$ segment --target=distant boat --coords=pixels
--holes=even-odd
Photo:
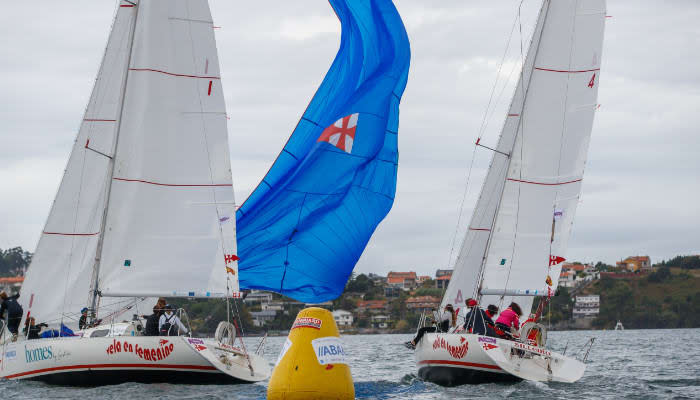
[[[618,320],[616,325],[615,326],[614,330],[623,330],[625,329],[622,323]]]
[[[230,321],[221,321],[213,339],[183,336],[145,336],[140,314],[150,314],[156,297],[209,298],[227,299],[240,296],[237,272],[236,228],[232,220],[235,213],[225,107],[212,19],[207,0],[120,0],[99,72],[62,180],[22,288],[21,302],[27,316],[54,326],[70,325],[78,336],[14,342],[5,335],[0,355],[2,378],[39,380],[54,384],[83,385],[114,384],[123,382],[214,383],[256,382],[269,378],[270,368],[263,356],[247,351],[242,341],[234,345],[237,329]],[[78,330],[79,310],[87,305],[89,322],[97,327]],[[193,331],[183,319],[186,331]]]
[[[529,316],[535,296],[550,297],[556,289],[581,190],[584,169],[596,106],[606,9],[605,0],[544,0],[516,89],[497,144],[493,150],[493,157],[441,307],[450,303],[459,309],[470,296],[483,308],[492,303],[502,310],[514,301],[520,304],[524,316]],[[543,302],[535,315],[523,324],[514,341],[467,333],[427,333],[417,345],[415,355],[419,377],[447,387],[462,384],[522,380],[574,382],[584,376],[585,363],[545,349],[546,328],[537,322]]]

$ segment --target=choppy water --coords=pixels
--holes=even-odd
[[[590,354],[588,367],[584,378],[575,384],[521,382],[516,384],[492,384],[444,388],[417,379],[413,354],[401,345],[410,335],[343,336],[345,347],[349,352],[357,399],[372,399],[515,398],[571,399],[576,398],[614,399],[623,398],[644,399],[695,399],[700,398],[700,329],[682,330],[647,330],[551,332],[548,339],[551,348],[561,352],[568,343],[568,355],[574,354],[590,337],[596,337],[596,343]],[[129,399],[134,398],[193,399],[265,399],[266,383],[250,385],[210,386],[155,384],[127,384],[87,389],[55,387],[36,382],[0,381],[0,394],[4,399],[39,398]],[[269,338],[265,356],[273,362],[285,338]],[[249,345],[254,347],[255,339],[250,339]]]

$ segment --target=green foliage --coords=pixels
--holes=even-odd
[[[431,296],[439,298],[441,298],[443,294],[443,290],[442,289],[434,288],[435,287],[430,288],[426,288],[422,287],[422,288],[417,289],[414,294],[414,296]]]
[[[606,272],[613,271],[615,268],[611,265],[606,264],[600,261],[595,264],[595,269],[601,272]]]
[[[667,281],[671,278],[671,272],[669,266],[662,266],[664,267],[657,268],[657,270],[651,273],[646,279],[650,282],[655,282],[655,283]]]
[[[226,303],[225,299],[192,299],[177,298],[169,300],[171,304],[186,311],[192,328],[195,333],[201,335],[213,335],[220,321],[227,321]],[[230,300],[230,308],[229,315],[232,323],[237,310],[238,310],[236,322],[244,332],[254,332],[259,328],[253,327],[252,317],[244,303],[238,300]]]
[[[0,276],[14,276],[22,274],[24,270],[28,267],[31,261],[32,254],[19,247],[4,250],[0,249]]]
[[[408,321],[404,320],[399,320],[395,325],[394,330],[398,332],[405,333],[410,332],[411,330],[411,326]]]
[[[667,261],[663,261],[660,265],[668,267],[675,267],[685,269],[700,269],[700,255],[694,255],[690,256],[677,256]]]
[[[356,277],[348,281],[345,290],[349,292],[359,292],[363,293],[369,291],[374,285],[373,281],[368,278],[365,274],[361,274]]]
[[[353,274],[350,280],[347,282],[344,293],[363,293],[363,300],[371,300],[383,298],[383,289],[381,286],[375,285],[373,281],[366,275],[362,274],[355,276]]]
[[[420,286],[420,287],[425,288],[434,288],[435,286],[435,279],[427,279],[422,282]]]
[[[594,323],[596,327],[611,329],[618,320],[622,321],[626,328],[689,328],[700,327],[700,279],[695,278],[684,272],[675,275],[668,267],[662,267],[645,278],[633,279],[612,279],[604,277],[591,288],[591,292],[600,293],[601,298],[600,313]]]
[[[555,324],[561,321],[571,320],[574,301],[571,298],[568,288],[564,287],[559,287],[553,297],[551,298],[548,306],[543,313],[541,318],[549,323]],[[543,298],[539,296],[533,304],[538,305]],[[533,312],[537,309],[534,307]]]

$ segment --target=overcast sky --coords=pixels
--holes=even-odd
[[[596,115],[581,199],[567,258],[571,260],[613,262],[629,255],[649,255],[654,262],[681,254],[700,254],[700,156],[700,0],[609,0],[599,95],[600,109]],[[385,273],[391,270],[412,270],[432,276],[436,268],[447,268],[474,144],[518,8],[519,0],[395,0],[411,39],[412,57],[409,81],[401,104],[398,189],[393,209],[378,228],[355,271]],[[0,248],[20,246],[33,252],[61,177],[102,57],[116,2],[111,0],[77,0],[69,1],[4,1],[0,24]],[[339,23],[326,0],[258,1],[210,0],[215,24],[227,104],[236,200],[243,201],[263,176],[283,146],[335,56],[339,41]],[[491,155],[480,148],[476,156],[460,227],[466,227]],[[509,85],[497,87],[498,105],[490,115],[483,142],[495,143],[512,91]],[[499,81],[504,82],[518,62],[521,36],[516,28]],[[540,0],[524,0],[522,12],[523,41],[527,44]],[[457,229],[456,250],[464,230]]]

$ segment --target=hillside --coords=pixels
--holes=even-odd
[[[700,271],[694,270],[690,271],[664,267],[646,276],[637,278],[619,279],[604,278],[592,285],[587,291],[600,294],[600,315],[594,322],[594,326],[601,327],[613,327],[618,319],[622,321],[626,328],[646,329],[651,328],[700,328]]]

